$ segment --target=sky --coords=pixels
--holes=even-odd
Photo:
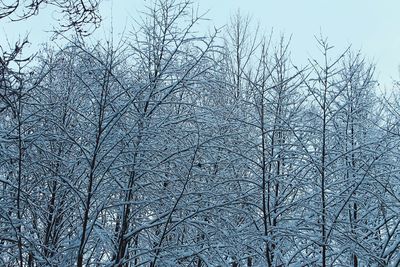
[[[392,79],[399,80],[400,50],[400,0],[386,0],[382,1],[372,0],[194,0],[200,11],[208,12],[206,16],[210,21],[205,25],[205,29],[212,25],[221,27],[228,23],[231,15],[238,10],[243,14],[252,16],[254,23],[259,23],[260,27],[267,32],[273,31],[276,37],[282,34],[291,37],[291,49],[294,60],[298,65],[305,65],[308,57],[317,57],[318,53],[314,36],[322,35],[328,38],[329,43],[334,46],[338,55],[351,44],[352,50],[361,50],[368,60],[376,64],[376,76],[382,85],[390,87]],[[101,7],[101,12],[104,20],[102,28],[98,29],[94,36],[99,37],[109,36],[111,24],[116,35],[129,27],[130,21],[138,16],[138,11],[143,10],[144,5],[151,0],[104,0]],[[57,15],[44,8],[37,17],[31,18],[28,22],[14,23],[8,23],[3,20],[0,24],[0,36],[7,36],[11,43],[28,32],[32,44],[28,51],[36,51],[39,43],[46,42],[52,34],[45,32],[51,30],[51,23]],[[0,44],[4,46],[5,38],[0,38]]]

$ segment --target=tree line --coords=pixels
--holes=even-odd
[[[236,13],[226,27],[204,35],[197,29],[203,18],[190,1],[154,0],[145,10],[130,32],[119,40],[91,42],[84,38],[71,38],[63,47],[44,46],[34,60],[19,58],[26,41],[19,42],[11,51],[2,50],[0,57],[0,266],[248,266],[398,266],[400,262],[400,126],[399,97],[396,82],[390,95],[379,94],[373,66],[358,50],[337,51],[323,36],[314,41],[320,52],[301,69],[293,63],[290,52],[290,39],[283,36],[276,41],[258,31],[249,18]],[[86,24],[85,18],[79,17],[79,28]]]

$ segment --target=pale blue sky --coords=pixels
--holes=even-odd
[[[386,0],[382,1],[372,0],[239,0],[194,0],[202,11],[210,10],[207,17],[211,19],[211,23],[221,27],[229,21],[229,16],[239,8],[243,14],[248,14],[252,16],[254,21],[259,22],[261,27],[267,31],[273,29],[276,34],[292,35],[291,49],[295,62],[300,65],[306,63],[306,58],[317,54],[314,36],[322,33],[329,38],[331,44],[335,46],[338,53],[351,44],[353,49],[360,50],[371,60],[377,64],[377,76],[383,84],[390,86],[391,78],[399,79],[400,51],[400,0]],[[104,19],[104,28],[97,31],[96,36],[103,36],[109,32],[112,17],[114,32],[122,31],[125,25],[129,26],[130,17],[136,17],[138,12],[148,0],[106,0],[102,5],[102,12]],[[17,24],[1,22],[0,27],[0,37],[5,33],[9,38],[11,42],[15,40],[19,34],[30,32],[30,39],[33,44],[31,48],[33,52],[38,43],[47,41],[50,35],[43,32],[51,29],[50,16],[57,16],[48,12],[43,12],[39,16],[28,21]],[[4,45],[4,39],[0,38],[0,43]]]

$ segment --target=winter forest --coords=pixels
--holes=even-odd
[[[291,57],[290,35],[274,38],[259,29],[249,17],[235,13],[225,27],[202,32],[198,30],[204,19],[196,4],[188,0],[153,0],[138,7],[142,12],[121,38],[102,41],[90,39],[91,30],[99,25],[98,1],[59,0],[53,1],[0,1],[0,22],[16,19],[29,19],[38,13],[41,5],[51,5],[64,15],[56,34],[65,41],[63,46],[43,45],[35,55],[25,57],[21,54],[28,40],[0,48],[0,266],[141,266],[236,267],[289,266],[400,266],[400,84],[393,82],[391,90],[383,94],[375,75],[375,66],[359,51],[350,48],[340,51],[324,36],[316,35],[315,44],[320,52],[309,58],[307,65],[300,67]]]

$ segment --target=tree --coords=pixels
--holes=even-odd
[[[29,77],[24,72],[26,63],[29,63],[29,59],[17,59],[19,53],[26,42],[20,44],[17,44],[13,52],[4,52],[0,59],[1,67],[0,71],[1,75],[0,81],[1,91],[1,106],[0,115],[2,122],[0,125],[0,138],[2,145],[2,151],[0,154],[0,159],[2,163],[2,169],[1,180],[3,187],[1,198],[1,208],[2,212],[1,221],[1,226],[4,237],[1,241],[1,250],[5,257],[1,259],[2,261],[19,266],[24,266],[25,262],[30,262],[32,255],[27,253],[26,246],[27,237],[24,233],[31,231],[30,227],[26,223],[25,215],[29,208],[29,193],[30,180],[28,175],[29,171],[29,163],[30,157],[29,150],[35,138],[32,131],[35,121],[30,117],[29,108],[29,102],[31,94],[35,89],[42,77],[42,73],[35,77]]]
[[[333,150],[332,139],[333,132],[332,123],[338,111],[335,105],[336,100],[343,92],[343,88],[337,87],[336,74],[341,71],[337,68],[347,51],[339,56],[337,59],[331,60],[328,54],[332,48],[328,43],[326,39],[321,38],[317,39],[322,55],[322,62],[320,63],[316,60],[309,61],[316,78],[310,79],[311,83],[306,83],[312,100],[311,126],[310,124],[313,137],[306,144],[305,148],[308,152],[310,159],[313,177],[310,177],[313,183],[309,193],[314,195],[315,206],[311,208],[312,216],[315,218],[314,227],[320,229],[319,233],[319,237],[311,237],[320,249],[320,253],[313,251],[309,256],[311,261],[312,257],[316,262],[320,262],[321,266],[326,267],[329,261],[330,238],[328,232],[330,221],[330,215],[333,209],[329,204],[335,191],[333,187],[336,181],[332,161],[335,161],[335,156],[331,151]]]

